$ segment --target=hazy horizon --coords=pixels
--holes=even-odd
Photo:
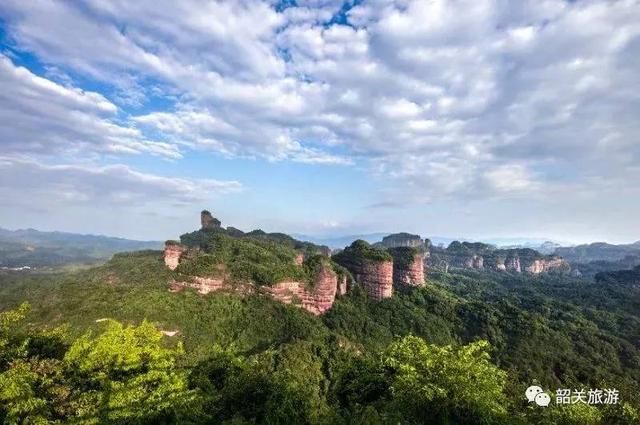
[[[530,237],[525,235],[515,236],[499,236],[491,235],[472,237],[461,235],[439,235],[414,232],[423,238],[431,239],[434,244],[447,243],[455,240],[459,241],[482,242],[500,246],[532,244],[541,244],[547,242],[557,243],[562,246],[572,246],[602,242],[612,244],[632,244],[640,241],[640,239],[624,241],[591,240],[581,241],[562,240],[551,237]],[[248,231],[259,229],[269,232],[276,232],[285,233],[295,238],[302,240],[316,241],[344,239],[354,240],[360,237],[381,237],[395,233],[406,232],[401,229],[360,233],[302,233],[290,232],[285,229],[270,229],[257,227],[255,228],[243,228],[239,230]],[[142,241],[162,241],[170,239],[176,239],[180,234],[192,231],[198,228],[197,223],[191,228],[185,229],[177,234],[151,239],[137,239],[122,235],[87,232],[83,233],[65,230],[39,228],[31,226],[16,228],[10,228],[0,225],[0,230],[4,230],[14,232],[18,231],[33,230],[41,232],[58,232],[92,236],[110,237]],[[222,223],[223,227],[231,226],[236,227],[228,223]]]
[[[640,9],[635,1],[557,0],[512,2],[377,0],[366,1],[112,2],[32,2],[5,0],[0,5],[0,226],[108,235],[140,240],[164,240],[198,227],[198,211],[207,207],[228,226],[313,235],[346,235],[401,231],[428,235],[455,235],[466,239],[532,238],[584,243],[590,242],[631,243],[640,239],[640,39]]]

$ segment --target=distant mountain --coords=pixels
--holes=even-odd
[[[578,270],[583,276],[594,276],[602,272],[608,272],[625,269],[632,269],[640,264],[640,241],[630,244],[625,244],[617,245],[600,242],[569,247],[557,247],[554,254],[561,256],[570,262],[574,270]]]
[[[528,242],[516,244],[496,244],[500,247],[504,249],[513,249],[528,248],[533,249],[537,251],[546,255],[554,254],[557,248],[561,248],[562,244],[558,242],[550,241],[538,242],[540,241],[528,241]]]
[[[559,255],[571,262],[584,263],[595,261],[609,261],[614,262],[622,260],[629,256],[640,256],[640,241],[630,244],[626,244],[616,245],[600,242],[569,247],[560,247],[555,250],[555,254]]]
[[[320,245],[326,245],[333,249],[341,249],[349,245],[354,241],[359,239],[364,240],[370,243],[374,243],[380,241],[383,237],[388,235],[390,233],[371,233],[369,234],[341,235],[331,236],[316,236],[301,234],[292,234],[292,237],[299,240],[311,242]]]
[[[87,264],[109,259],[114,254],[118,252],[148,249],[162,249],[163,243],[158,241],[140,241],[97,235],[88,235],[60,232],[44,232],[32,229],[9,230],[0,228],[0,267],[14,268],[27,266],[33,268],[58,266],[68,264]]]

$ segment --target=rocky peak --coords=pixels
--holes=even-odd
[[[201,229],[204,230],[219,229],[221,226],[221,221],[214,217],[212,215],[208,210],[203,210],[201,213]]]

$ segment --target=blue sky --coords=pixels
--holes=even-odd
[[[324,235],[401,231],[466,238],[531,237],[576,242],[600,240],[630,242],[640,239],[640,137],[640,5],[634,0],[555,0],[503,2],[485,0],[257,1],[37,1],[4,0],[0,8],[0,227],[29,227],[150,239],[170,238],[196,227],[199,210],[209,208],[227,224],[242,228]]]

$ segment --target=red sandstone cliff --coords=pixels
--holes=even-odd
[[[256,287],[250,284],[235,284],[227,281],[223,278],[215,278],[194,276],[185,281],[180,282],[174,281],[169,285],[172,292],[177,292],[186,287],[194,288],[201,294],[206,294],[217,291],[237,292],[243,294],[251,293],[257,290],[283,303],[297,305],[314,314],[319,315],[330,309],[338,292],[338,278],[335,272],[328,266],[323,266],[317,275],[314,283],[310,289],[305,282],[289,281],[279,282],[272,286]],[[346,277],[340,283],[346,291]]]
[[[403,262],[398,261],[394,261],[393,266],[393,282],[397,285],[409,287],[419,286],[423,286],[425,282],[424,269],[424,254],[420,253],[414,253],[411,261],[404,265]]]
[[[216,229],[220,228],[221,224],[221,223],[217,218],[213,217],[211,213],[207,210],[203,210],[201,213],[201,228],[205,230]]]
[[[271,287],[262,287],[261,290],[275,299],[279,301],[287,304],[291,303],[299,305],[306,310],[317,315],[324,313],[331,308],[338,291],[338,278],[335,272],[328,266],[323,266],[318,273],[312,288],[307,288],[304,283],[291,281],[280,282]]]
[[[344,267],[351,273],[357,283],[363,287],[371,299],[376,300],[380,300],[391,297],[393,293],[393,263],[392,256],[385,250],[373,247],[365,241],[358,240],[353,242],[350,246],[346,248],[332,257],[335,262]]]
[[[393,261],[387,261],[379,262],[364,260],[358,270],[355,270],[354,277],[357,282],[362,285],[371,299],[378,301],[383,299],[392,297],[393,293]]]
[[[182,255],[186,248],[174,241],[165,241],[164,258],[164,262],[167,267],[172,270],[175,270],[179,264],[180,259]]]

